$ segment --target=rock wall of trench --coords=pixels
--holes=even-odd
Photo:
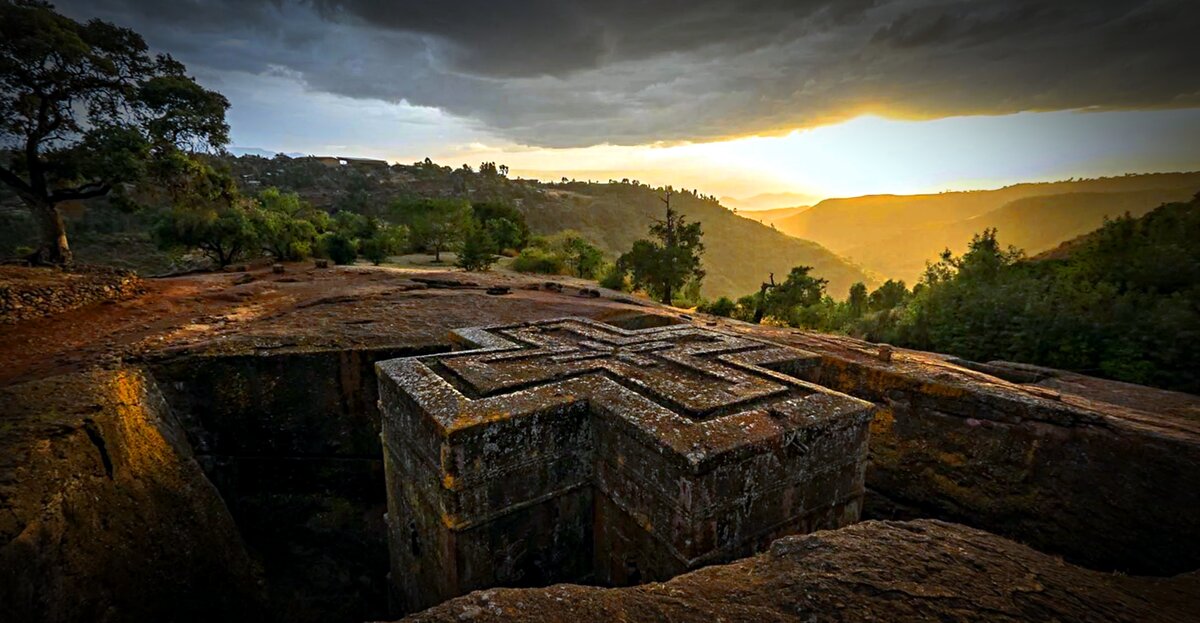
[[[109,622],[253,620],[267,614],[259,575],[222,500],[193,457],[182,430],[152,380],[140,369],[120,369],[67,375],[0,389],[0,576],[0,619],[27,622]]]
[[[1154,575],[1171,575],[1200,568],[1200,476],[1200,437],[1185,428],[1172,428],[1170,420],[1122,418],[1119,410],[1103,413],[1066,404],[1056,392],[1022,392],[981,383],[969,386],[931,376],[897,372],[886,366],[825,356],[820,365],[801,374],[809,380],[874,402],[880,407],[871,427],[865,518],[935,517],[993,531],[1091,568]]]
[[[373,363],[379,359],[424,354],[413,349],[359,349],[309,352],[187,353],[146,362],[150,373],[131,368],[57,377],[0,390],[0,571],[0,602],[14,621],[104,621],[268,619],[349,621],[386,617],[387,544],[382,517],[385,505]],[[1200,439],[1188,430],[1070,404],[1046,392],[1029,392],[896,370],[884,364],[825,355],[818,366],[793,372],[809,380],[875,402],[881,410],[872,427],[867,516],[886,517],[934,516],[983,528],[1090,567],[1166,576],[1200,567],[1200,519],[1192,511],[1200,506]]]
[[[273,616],[288,621],[359,621],[386,616],[388,609],[387,591],[388,551],[383,517],[386,505],[374,361],[433,352],[408,348],[352,349],[250,354],[201,353],[161,358],[150,363],[153,373],[182,421],[201,464],[224,498],[252,554],[262,563]]]

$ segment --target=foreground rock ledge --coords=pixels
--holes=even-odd
[[[614,590],[563,584],[541,589],[495,589],[468,594],[405,619],[412,622],[562,621],[572,623],[620,621],[723,622],[744,621],[1083,621],[1174,622],[1192,620],[1200,609],[1200,574],[1193,573],[1170,578],[1129,577],[1086,570],[987,532],[933,520],[907,522],[871,521],[836,530],[779,539],[763,554],[726,565],[708,567],[666,582]]]

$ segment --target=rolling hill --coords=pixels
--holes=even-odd
[[[836,298],[843,298],[855,281],[874,283],[874,279],[859,267],[818,244],[786,235],[752,219],[755,212],[736,215],[717,202],[686,194],[675,194],[671,204],[689,219],[702,222],[706,251],[702,262],[707,273],[702,290],[707,297],[727,296],[734,297],[754,292],[772,271],[780,278],[796,265],[808,265],[814,268],[813,274],[829,280],[828,292]],[[579,182],[546,188],[544,201],[523,201],[520,207],[535,233],[549,233],[565,229],[575,229],[594,241],[612,256],[629,249],[635,239],[644,237],[653,219],[662,217],[663,206],[656,191],[647,187],[628,184],[591,184]]]
[[[759,210],[743,210],[738,212],[739,215],[745,218],[756,221],[768,226],[772,226],[779,221],[792,217],[808,209],[811,206],[797,206],[793,207],[779,208]]]
[[[992,226],[999,230],[1000,240],[1034,254],[1102,225],[1105,216],[1114,217],[1124,213],[1143,214],[1165,202],[1187,200],[1200,188],[1200,172],[1134,175],[1086,180],[1016,185],[994,190],[955,192],[927,195],[884,195],[826,200],[797,215],[776,221],[776,226],[785,233],[818,242],[885,277],[904,279],[910,283],[919,277],[927,260],[932,260],[945,247],[960,253],[974,234]]]
[[[1196,187],[1109,193],[1072,193],[1024,198],[1013,201],[996,210],[962,221],[911,228],[881,241],[848,249],[846,255],[891,277],[914,283],[921,276],[926,261],[934,259],[943,249],[948,248],[956,254],[962,253],[973,236],[987,228],[996,228],[1002,244],[1016,246],[1032,256],[1053,247],[1060,243],[1095,229],[1103,224],[1105,217],[1112,218],[1128,212],[1134,216],[1140,216],[1165,203],[1187,200],[1194,194]]]
[[[785,192],[776,192],[774,193],[762,193],[749,197],[743,198],[724,196],[720,198],[720,202],[725,206],[743,211],[760,211],[786,209],[793,206],[810,205],[820,198],[805,194]]]

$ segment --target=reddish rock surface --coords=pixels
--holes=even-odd
[[[437,623],[533,621],[571,623],[625,621],[686,623],[743,622],[872,622],[960,621],[999,622],[1064,621],[1107,623],[1177,623],[1194,619],[1200,610],[1200,576],[1194,574],[1168,579],[1131,577],[1084,570],[992,534],[957,525],[927,520],[909,522],[871,521],[836,530],[780,539],[765,553],[730,564],[708,567],[664,582],[618,589],[562,585],[530,589],[496,589],[474,592],[404,619],[410,623]]]
[[[935,517],[987,529],[1092,568],[1153,575],[1170,575],[1200,568],[1200,455],[1200,397],[1044,369],[1031,376],[1029,367],[955,362],[936,354],[895,348],[889,363],[878,360],[879,346],[846,337],[733,323],[730,328],[821,354],[821,363],[800,374],[803,378],[875,403],[878,409],[871,431],[867,487],[872,491],[864,515],[877,518]]]
[[[26,268],[11,266],[0,266],[0,325],[11,324],[26,319],[56,314],[98,303],[133,298],[145,292],[143,280],[133,272],[105,267],[80,266],[68,271],[55,268]]]
[[[0,386],[86,368],[132,355],[170,351],[251,352],[368,346],[445,344],[448,330],[486,323],[514,322],[577,315],[601,319],[647,310],[652,304],[610,291],[605,298],[577,297],[574,293],[524,289],[545,279],[498,273],[471,275],[467,284],[461,272],[397,269],[360,266],[317,270],[306,264],[288,264],[286,276],[273,275],[268,267],[252,270],[253,282],[235,284],[240,274],[215,273],[146,280],[147,293],[135,299],[77,309],[47,317],[23,321],[0,332]],[[512,285],[514,292],[502,298],[485,293],[489,285]],[[589,283],[558,276],[562,284]]]

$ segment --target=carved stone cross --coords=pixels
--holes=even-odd
[[[378,363],[389,508],[388,521],[394,596],[410,612],[478,588],[578,581],[624,584],[667,578],[696,567],[749,554],[781,535],[838,526],[857,520],[861,504],[870,404],[796,378],[820,362],[815,354],[689,325],[628,331],[581,318],[456,331],[473,350]]]

